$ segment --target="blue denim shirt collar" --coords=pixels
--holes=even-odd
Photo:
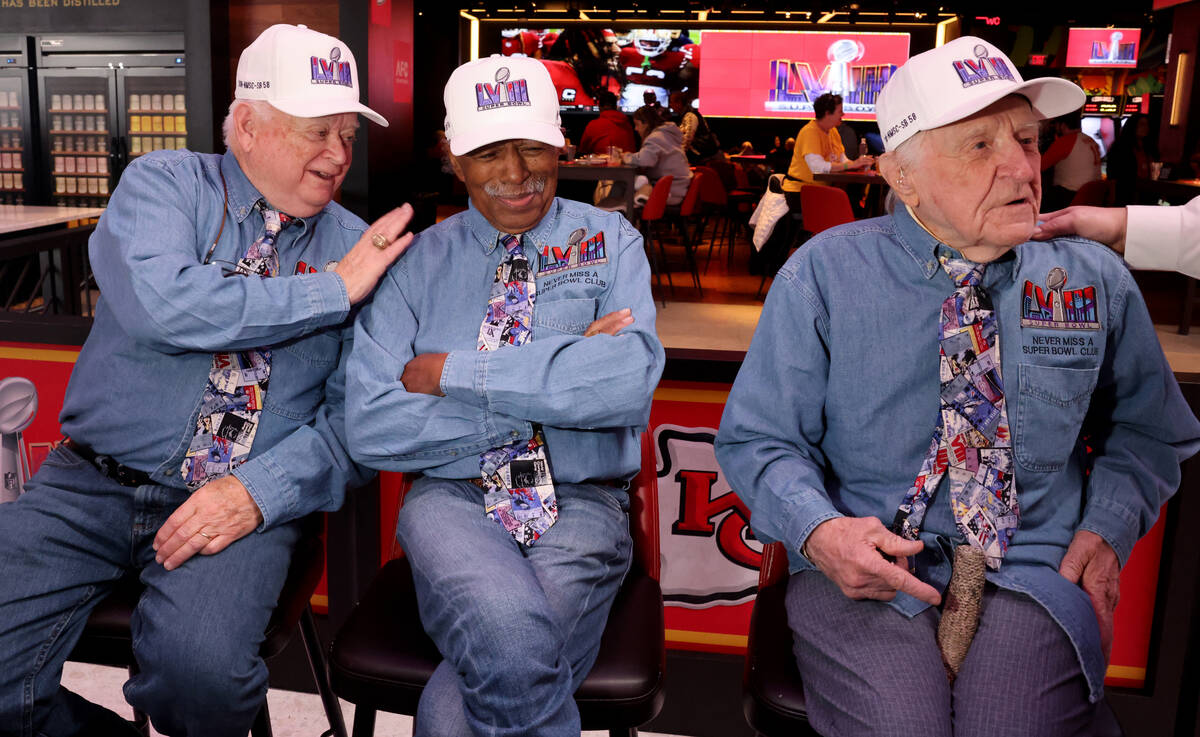
[[[902,203],[897,203],[893,216],[896,239],[923,272],[926,279],[931,279],[942,270],[937,258],[940,248],[961,259],[961,254],[955,249],[941,242],[928,232],[921,224],[917,222]],[[1011,280],[1016,281],[1021,265],[1021,249],[1015,245],[1010,252],[1015,254],[1015,262],[1011,274]]]
[[[231,150],[227,150],[222,158],[220,166],[228,196],[228,210],[238,223],[242,223],[254,210],[256,205],[260,200],[269,205],[264,197],[250,181],[242,169],[238,160]],[[309,218],[293,217],[290,227],[297,236],[306,232],[310,220],[314,220],[326,211],[324,209],[319,213]]]
[[[497,246],[502,232],[488,221],[471,200],[465,217],[468,228],[482,248],[485,254],[490,254]],[[561,205],[559,199],[555,198],[546,214],[534,227],[522,234],[515,234],[524,236],[526,246],[532,245],[538,250],[549,241],[549,236],[557,221]]]

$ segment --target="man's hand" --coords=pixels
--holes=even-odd
[[[630,308],[625,308],[607,314],[593,321],[584,332],[584,337],[590,337],[603,333],[614,337],[622,329],[632,324],[634,319]]]
[[[1033,240],[1047,240],[1058,236],[1074,234],[1109,245],[1115,252],[1123,254],[1126,236],[1127,212],[1124,207],[1111,208],[1076,206],[1040,215],[1041,222],[1032,235]]]
[[[855,159],[848,159],[845,163],[846,170],[861,169],[870,167],[874,163],[875,158],[869,155],[863,155]]]
[[[209,482],[195,491],[167,520],[157,533],[153,544],[157,561],[170,571],[197,553],[208,555],[216,554],[237,540],[255,530],[263,521],[261,511],[242,483],[235,476],[225,476]]]
[[[921,552],[925,545],[920,541],[909,541],[891,532],[876,518],[841,517],[827,520],[818,525],[809,536],[805,544],[806,556],[850,598],[891,601],[899,590],[936,607],[940,602],[940,596],[935,588],[919,580],[908,571],[903,559]],[[881,554],[893,555],[898,562],[889,563]]]
[[[346,287],[349,300],[352,305],[360,302],[370,294],[385,271],[399,257],[412,241],[413,233],[401,234],[411,219],[413,212],[412,207],[407,203],[393,210],[371,224],[360,239],[340,261],[334,271],[340,275]],[[376,246],[373,239],[377,235],[382,236],[389,244],[383,248]]]
[[[1103,652],[1106,663],[1110,658],[1113,639],[1113,614],[1119,599],[1119,560],[1114,550],[1100,535],[1086,530],[1079,530],[1075,534],[1060,565],[1059,571],[1062,576],[1073,583],[1079,584],[1089,596],[1098,621]]]
[[[440,380],[448,353],[428,353],[417,355],[406,364],[400,380],[408,393],[421,393],[436,396],[445,396],[440,389]]]

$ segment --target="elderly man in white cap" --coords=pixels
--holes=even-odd
[[[444,657],[422,694],[414,734],[512,736],[579,735],[579,715],[572,696],[595,660],[608,611],[631,559],[627,484],[641,466],[640,439],[663,363],[642,239],[622,216],[554,196],[559,147],[563,145],[555,88],[543,64],[525,57],[492,57],[467,63],[454,71],[445,87],[446,131],[454,169],[470,194],[470,208],[418,234],[408,254],[385,275],[371,304],[358,318],[347,380],[347,426],[354,458],[378,469],[421,472],[399,512],[397,536],[412,564],[422,623]]]
[[[877,115],[886,149],[879,166],[902,204],[892,215],[833,228],[808,242],[779,272],[722,418],[716,454],[732,485],[751,507],[753,528],[760,539],[785,543],[791,563],[787,608],[811,724],[825,735],[1090,735],[1109,653],[1119,568],[1179,482],[1179,463],[1200,446],[1200,427],[1181,396],[1136,286],[1119,258],[1094,242],[1063,239],[1031,244],[1040,202],[1038,123],[1081,106],[1083,92],[1060,78],[1023,81],[1006,55],[980,38],[964,37],[913,57],[893,75],[878,99]]]
[[[126,573],[137,572],[147,588],[133,617],[133,646],[141,671],[125,685],[125,696],[165,735],[245,736],[267,691],[267,669],[257,654],[306,514],[339,507],[347,486],[364,482],[369,473],[350,460],[344,436],[344,368],[352,335],[351,313],[409,242],[410,207],[398,208],[370,226],[331,201],[348,171],[359,113],[384,126],[387,121],[360,103],[355,57],[341,41],[301,26],[277,25],[266,30],[240,56],[235,97],[224,126],[228,151],[223,155],[158,150],[138,159],[126,170],[90,242],[90,257],[102,293],[91,332],[78,358],[63,403],[61,422],[67,439],[49,455],[20,498],[0,510],[0,735],[120,734],[131,728],[115,715],[59,688],[60,671],[93,607]]]

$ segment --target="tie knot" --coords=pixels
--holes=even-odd
[[[520,251],[521,240],[519,236],[510,234],[501,234],[501,243],[509,255],[515,254]]]
[[[276,235],[291,222],[292,218],[286,214],[270,208],[262,200],[256,205],[263,216],[266,231],[272,235]]]
[[[957,259],[941,256],[939,260],[942,266],[955,283],[956,287],[969,286],[978,286],[981,281],[986,265],[976,263],[963,259]]]

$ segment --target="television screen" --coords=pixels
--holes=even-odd
[[[512,28],[501,31],[499,49],[503,55],[523,54],[542,60],[555,83],[561,109],[596,110],[596,96],[603,90],[616,95],[620,109],[630,114],[651,99],[666,107],[671,92],[680,92],[704,114],[721,117],[792,118],[811,117],[813,99],[826,92],[841,93],[846,120],[874,121],[874,98],[895,69],[908,58],[910,36],[906,33],[778,32],[638,28],[615,31],[597,25],[555,29]],[[701,74],[701,49],[710,66]]]
[[[1069,33],[1065,65],[1069,67],[1120,68],[1134,68],[1137,64],[1140,29],[1132,28],[1070,28]]]
[[[666,107],[670,92],[680,91],[690,98],[695,98],[700,63],[699,44],[686,29],[636,29],[615,31],[597,26],[574,26],[566,29],[542,29],[512,28],[501,31],[500,53],[507,55],[522,54],[540,59],[547,68],[559,94],[559,104],[562,109],[597,109],[597,93],[603,90],[616,95],[619,109],[631,113],[652,99]]]
[[[706,31],[703,36],[704,54],[708,67],[700,81],[700,111],[709,116],[791,118],[812,117],[813,101],[822,94],[831,92],[842,95],[844,116],[846,120],[873,121],[876,96],[893,73],[909,56],[910,35],[906,33],[866,33],[739,31]]]

